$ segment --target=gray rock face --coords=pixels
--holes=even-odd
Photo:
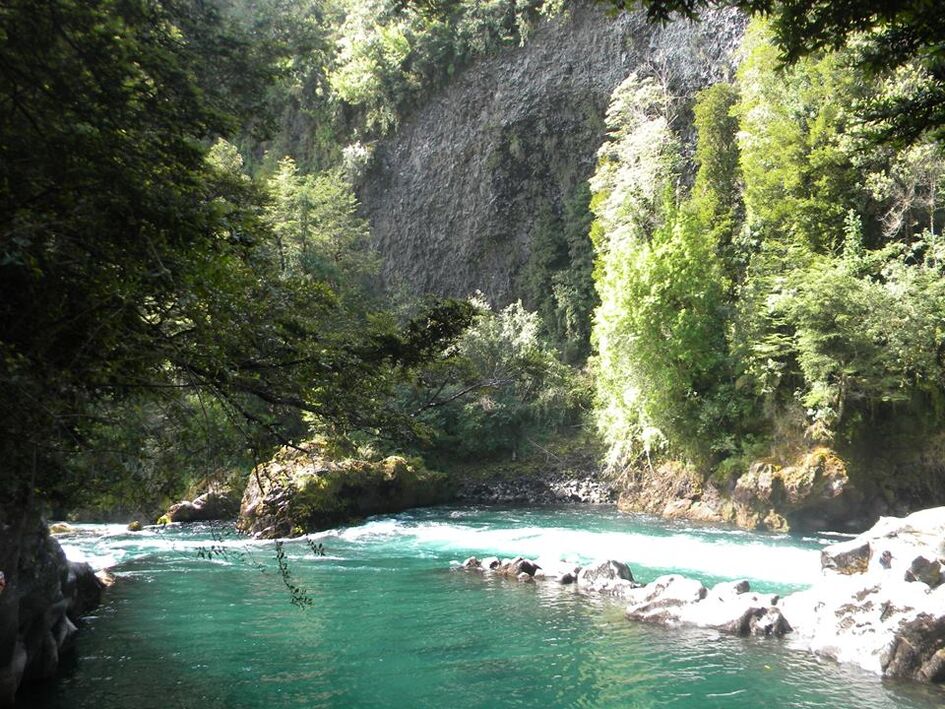
[[[508,49],[472,65],[422,107],[393,136],[379,144],[359,195],[383,260],[383,277],[387,285],[415,292],[464,297],[480,289],[492,303],[503,305],[523,296],[519,280],[528,256],[537,213],[561,214],[564,203],[591,174],[605,133],[603,119],[612,91],[634,70],[659,76],[676,96],[686,97],[731,71],[730,53],[743,33],[744,20],[732,11],[706,11],[701,25],[679,21],[664,27],[648,25],[640,12],[608,18],[600,5],[573,3],[565,16],[535,29],[523,47]]]
[[[78,619],[100,603],[103,585],[87,563],[69,563],[57,541],[49,535],[47,526],[36,514],[14,523],[4,517],[4,511],[0,509],[0,565],[2,581],[0,585],[0,707],[12,706],[20,683],[48,679],[57,672],[61,653],[68,648],[76,632]]]

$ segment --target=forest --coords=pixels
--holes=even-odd
[[[901,52],[881,55],[882,35],[861,33],[863,17],[835,17],[836,35],[806,34],[793,19],[802,3],[785,3],[771,19],[754,19],[739,48],[732,80],[707,87],[690,102],[652,75],[632,74],[613,95],[595,174],[556,220],[537,215],[539,224],[520,294],[527,307],[405,294],[382,288],[369,225],[358,210],[357,187],[376,144],[474,58],[526,42],[531,28],[569,10],[563,3],[228,2],[54,2],[43,13],[18,2],[4,9],[3,352],[3,446],[9,499],[37,496],[57,508],[151,513],[210,479],[238,479],[283,444],[317,437],[343,455],[418,454],[441,466],[453,458],[503,457],[576,428],[602,440],[612,470],[660,457],[683,460],[709,476],[736,477],[754,460],[823,444],[845,451],[875,437],[929,440],[941,431],[943,371],[942,186],[945,170],[939,139],[940,42],[905,2],[889,31],[901,36]],[[654,21],[674,10],[695,14],[702,4],[651,3]]]

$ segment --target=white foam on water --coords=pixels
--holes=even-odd
[[[460,556],[465,554],[509,556],[520,555],[549,562],[572,561],[582,563],[605,558],[622,560],[635,569],[671,570],[690,575],[748,579],[791,584],[811,584],[821,576],[819,552],[816,548],[803,548],[742,531],[706,528],[679,528],[667,534],[664,528],[656,536],[642,531],[596,530],[528,525],[528,517],[499,519],[488,525],[467,523],[476,519],[448,513],[437,520],[417,520],[410,516],[382,517],[360,525],[308,535],[306,539],[323,542],[332,555],[326,559],[341,561],[347,557],[345,547],[367,547],[391,545],[398,551],[421,557],[436,555]],[[199,536],[180,530],[154,527],[130,534],[123,525],[79,525],[79,534],[59,538],[69,559],[87,561],[97,569],[152,555],[185,554],[189,556],[211,545],[234,549],[263,548],[273,542],[242,537],[211,539],[207,530],[196,530]],[[311,555],[306,547],[286,546],[293,557]]]
[[[637,532],[595,531],[569,528],[528,526],[506,528],[480,527],[444,522],[412,523],[391,519],[382,519],[342,531],[336,536],[347,541],[364,543],[392,541],[420,550],[431,548],[444,553],[455,552],[507,556],[520,555],[536,559],[589,561],[606,558],[624,561],[632,566],[654,569],[670,569],[685,573],[796,584],[811,584],[821,575],[819,551],[767,542],[748,533],[716,534],[685,530],[675,534],[655,536]]]

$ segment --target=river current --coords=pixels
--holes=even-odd
[[[806,587],[819,577],[819,549],[836,536],[793,537],[672,523],[619,513],[608,507],[572,506],[553,508],[432,508],[370,519],[364,523],[285,542],[283,549],[299,608],[279,571],[274,543],[243,539],[226,527],[174,526],[131,533],[117,525],[78,525],[79,533],[61,539],[68,556],[111,568],[117,579],[102,607],[83,625],[74,658],[60,677],[22,696],[26,707],[232,708],[385,706],[422,707],[578,706],[595,707],[945,707],[945,691],[912,683],[883,681],[861,670],[818,659],[779,640],[734,638],[702,630],[668,629],[628,622],[618,602],[579,595],[555,584],[529,584],[450,571],[450,563],[474,554],[588,561],[610,557],[628,562],[638,582],[671,572],[685,573],[707,584],[746,577],[757,591],[786,593]]]

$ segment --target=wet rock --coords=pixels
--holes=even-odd
[[[481,565],[479,561],[475,556],[471,556],[466,559],[462,562],[461,567],[465,569],[481,569]]]
[[[707,596],[707,588],[697,580],[674,574],[659,577],[650,583],[630,591],[626,597],[629,602],[627,609],[627,617],[633,620],[671,624],[683,622],[679,609],[698,602]]]
[[[494,570],[499,567],[501,562],[498,558],[499,557],[491,556],[483,559],[480,564],[483,569],[488,570]]]
[[[227,491],[212,490],[199,496],[192,501],[184,500],[170,507],[165,516],[168,522],[180,522],[180,523],[229,519],[234,519],[239,512],[239,501],[236,496]]]
[[[941,581],[941,568],[945,546],[945,508],[932,508],[901,518],[881,518],[874,527],[851,541],[825,549],[824,559],[839,560],[826,565],[826,571],[841,570],[840,574],[830,573],[810,589],[788,596],[779,603],[779,608],[796,631],[795,643],[820,655],[855,664],[878,674],[928,681],[945,681],[942,668],[945,661],[945,585]]]
[[[69,614],[74,620],[87,614],[99,606],[102,600],[105,584],[87,562],[68,562],[70,578],[74,578],[74,591],[69,608]]]
[[[590,565],[583,567],[577,575],[577,582],[582,585],[589,586],[606,581],[625,580],[630,582],[634,581],[631,571],[628,565],[622,562],[611,560],[607,560],[594,563]]]
[[[88,563],[68,562],[60,546],[38,514],[13,513],[21,515],[16,524],[10,523],[10,511],[0,508],[0,563],[4,563],[4,573],[0,573],[0,693],[0,706],[12,706],[18,689],[23,682],[46,680],[53,676],[58,668],[62,652],[70,645],[75,635],[80,617],[93,609],[101,600],[101,585]],[[5,565],[10,557],[3,558],[15,547],[19,552],[18,564]]]
[[[942,583],[942,563],[937,560],[930,560],[923,556],[918,556],[911,563],[904,577],[906,581],[913,582],[923,582],[931,588],[935,588]]]
[[[821,565],[823,569],[845,574],[860,573],[864,572],[868,565],[870,554],[870,549],[868,541],[855,539],[850,541],[834,544],[821,550]]]
[[[532,576],[541,568],[535,561],[529,560],[522,557],[515,557],[515,558],[503,561],[497,570],[501,575],[518,578],[522,573]]]
[[[896,677],[909,677],[926,682],[945,682],[945,616],[922,613],[912,620],[902,624],[889,648],[880,658],[884,675]]]

